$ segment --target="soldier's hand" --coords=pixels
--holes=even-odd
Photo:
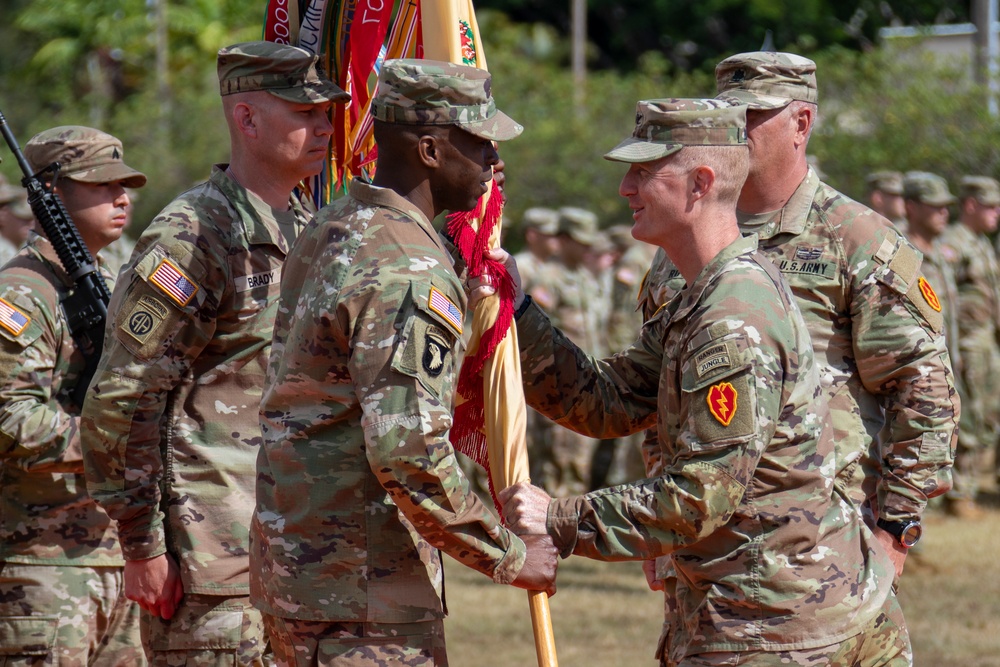
[[[502,504],[505,522],[517,535],[538,534],[546,534],[548,509],[551,498],[544,490],[527,482],[523,482],[507,488],[499,493],[498,497]]]
[[[502,248],[487,250],[486,256],[490,259],[502,263],[513,282],[515,292],[514,299],[514,306],[515,310],[521,306],[525,297],[516,263],[513,257]],[[466,287],[469,294],[469,307],[473,309],[479,301],[496,293],[496,286],[488,275],[470,277]]]
[[[184,594],[177,565],[167,553],[145,560],[126,561],[124,573],[124,585],[126,598],[137,602],[142,609],[165,620],[172,618]]]
[[[527,549],[527,554],[525,563],[512,585],[529,590],[544,590],[550,598],[556,594],[556,576],[558,564],[558,552],[550,536],[546,534],[521,535]]]
[[[872,530],[875,536],[885,549],[895,569],[895,578],[898,579],[902,574],[907,553],[907,549],[901,546],[897,538],[888,532],[881,528],[876,526]]]
[[[646,560],[642,562],[642,568],[649,588],[653,591],[663,591],[665,588],[663,581],[656,577],[656,560]]]

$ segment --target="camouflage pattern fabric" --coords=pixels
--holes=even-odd
[[[267,41],[257,41],[237,44],[219,49],[217,60],[217,68],[221,96],[257,91],[265,91],[277,97],[294,103],[309,104],[326,102],[343,103],[350,99],[350,95],[333,83],[322,70],[318,56],[305,49],[294,46]]]
[[[776,264],[791,287],[808,326],[832,416],[839,481],[853,502],[869,511],[876,510],[889,520],[918,519],[929,499],[949,490],[960,404],[943,333],[944,319],[921,290],[920,255],[884,218],[820,182],[812,168],[784,208],[771,215],[739,216],[742,233],[758,233],[762,251]],[[664,301],[684,283],[678,272],[664,256],[661,263],[652,267],[641,298],[647,310]]]
[[[317,665],[349,665],[353,667],[448,667],[443,621],[439,620],[416,623],[403,623],[399,624],[348,622],[325,623],[266,616],[265,621],[278,663],[290,667],[313,667]]]
[[[491,94],[491,76],[486,70],[439,61],[415,59],[393,59],[385,62],[379,76],[380,84],[371,106],[372,117],[382,121],[397,124],[426,125],[455,125],[479,137],[496,141],[509,140],[521,134],[524,128],[498,109]]]
[[[869,622],[864,631],[851,638],[833,645],[816,649],[769,651],[750,651],[737,655],[726,651],[688,656],[677,663],[658,653],[662,667],[721,667],[733,665],[752,665],[756,667],[785,667],[792,665],[799,667],[912,667],[913,661],[908,632],[896,595],[891,594],[879,614]]]
[[[169,552],[178,563],[185,595],[244,596],[249,592],[249,526],[254,504],[255,459],[260,441],[258,418],[259,402],[284,258],[307,216],[293,199],[289,211],[277,211],[238,184],[217,164],[209,180],[179,196],[158,215],[139,239],[132,261],[123,271],[111,301],[104,353],[87,397],[83,418],[83,453],[89,491],[118,523],[124,556],[137,561]]]
[[[123,592],[123,572],[121,567],[60,566],[12,563],[0,563],[0,663],[6,667],[142,667],[147,664],[141,648],[138,605],[126,599]]]
[[[257,508],[252,521],[251,601],[267,615],[300,620],[417,623],[444,617],[441,551],[504,584],[514,580],[525,562],[524,542],[502,527],[470,488],[448,439],[455,386],[464,344],[462,338],[466,296],[445,247],[424,214],[397,193],[354,180],[349,195],[320,211],[296,242],[286,265],[261,411],[262,446],[258,462]]]
[[[793,53],[760,51],[736,54],[725,59],[718,64],[715,71],[718,97],[746,105],[755,110],[782,108],[795,100],[816,104],[818,99],[815,61]]]
[[[975,233],[960,222],[948,227],[942,235],[942,241],[949,255],[958,290],[958,339],[963,361],[963,406],[961,426],[958,437],[964,472],[963,481],[968,488],[961,494],[966,497],[974,497],[979,454],[995,441],[1000,425],[1000,405],[996,399],[1000,388],[1000,349],[997,344],[1000,332],[1000,271],[994,251],[986,236]]]
[[[250,604],[247,596],[185,595],[172,618],[167,621],[146,612],[141,613],[140,624],[143,644],[148,648],[150,667],[233,667],[237,665],[248,667],[262,667],[274,665],[274,658],[266,644],[266,631],[261,613]]]
[[[60,301],[68,292],[72,281],[63,269],[51,244],[45,238],[32,232],[27,245],[0,273],[0,457],[0,561],[54,565],[124,566],[115,525],[87,494],[80,446],[80,409],[70,397],[86,361],[69,332]]]
[[[24,154],[34,171],[41,171],[56,161],[60,163],[59,177],[86,183],[101,183],[120,182],[125,188],[141,188],[146,182],[146,176],[124,163],[124,151],[121,141],[111,135],[96,129],[83,126],[60,126],[43,131],[34,136],[24,146]]]
[[[32,232],[27,245],[0,273],[0,481],[0,658],[6,656],[8,665],[86,665],[99,658],[94,664],[140,665],[145,663],[138,642],[138,607],[121,594],[123,560],[114,524],[86,493],[81,455],[79,410],[70,397],[86,361],[69,332],[60,303],[72,284],[48,240]]]
[[[534,305],[518,321],[526,397],[529,403],[562,424],[598,437],[622,435],[657,423],[665,467],[659,477],[597,491],[581,497],[553,500],[549,508],[549,532],[565,557],[570,553],[603,560],[644,560],[672,553],[677,575],[678,618],[670,644],[679,656],[712,651],[776,650],[825,646],[857,635],[882,606],[891,590],[892,572],[888,557],[834,484],[835,452],[807,330],[794,299],[775,268],[757,251],[756,237],[738,239],[709,262],[693,285],[676,296],[642,331],[638,340],[627,351],[600,361],[593,360],[554,329]]]

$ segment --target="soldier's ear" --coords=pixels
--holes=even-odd
[[[250,102],[242,101],[233,105],[231,113],[232,122],[235,128],[242,134],[246,136],[256,138],[258,135],[259,116],[258,109]]]
[[[436,133],[424,133],[419,136],[416,143],[417,158],[424,166],[430,169],[436,169],[441,167],[443,160],[443,143],[446,139],[443,138]]]

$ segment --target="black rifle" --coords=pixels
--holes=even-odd
[[[58,196],[53,190],[61,166],[57,161],[34,174],[1,112],[0,113],[0,131],[24,174],[22,183],[28,192],[28,200],[32,211],[54,248],[63,268],[73,281],[73,288],[61,301],[72,338],[87,360],[71,396],[77,406],[81,406],[101,356],[110,292],[79,232]],[[46,187],[46,179],[52,184]]]

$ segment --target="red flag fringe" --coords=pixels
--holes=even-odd
[[[456,408],[451,435],[452,442],[457,450],[468,456],[485,469],[489,470],[488,448],[484,432],[485,416],[483,380],[481,373],[487,361],[507,334],[513,318],[515,289],[511,278],[502,263],[488,258],[489,239],[500,219],[504,203],[502,192],[494,188],[482,214],[478,231],[471,224],[479,215],[482,204],[471,211],[451,213],[447,219],[446,229],[467,265],[469,276],[487,275],[497,288],[500,304],[496,322],[483,333],[475,353],[466,357],[460,372],[457,389],[466,401]],[[496,495],[490,477],[490,490],[496,502]]]

